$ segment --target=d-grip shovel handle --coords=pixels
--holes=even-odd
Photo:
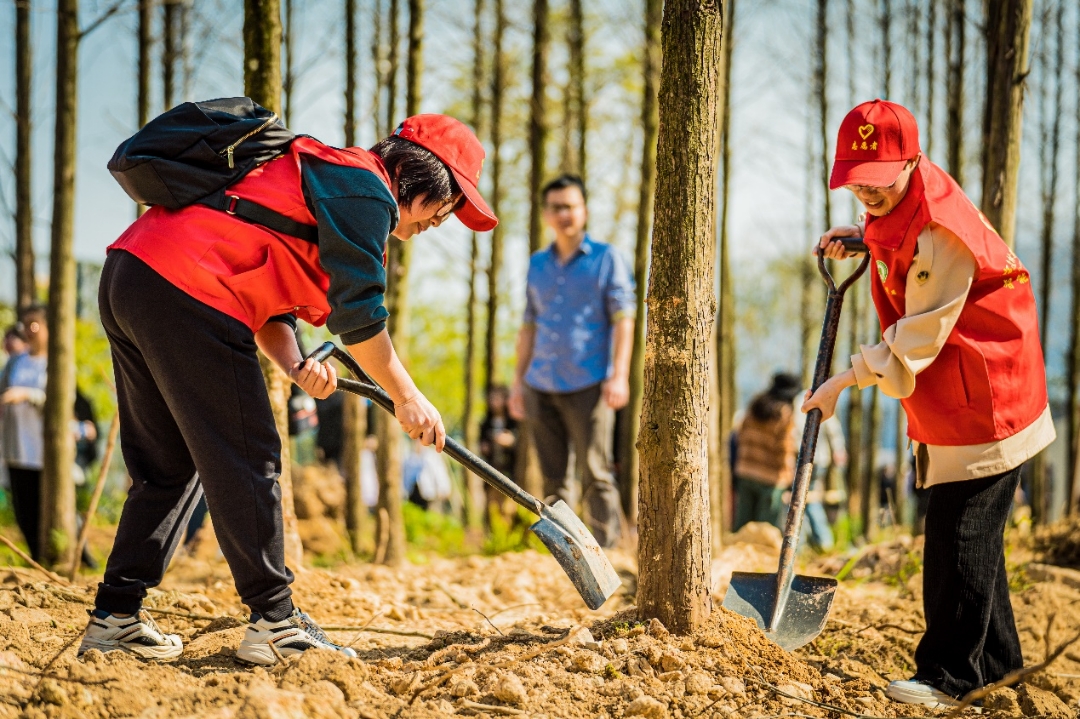
[[[822,416],[822,411],[813,408],[807,416],[796,467],[796,473],[791,491],[791,498],[782,544],[777,575],[777,600],[769,626],[778,627],[779,614],[783,612],[794,575],[794,557],[800,535],[807,493],[812,479],[813,465]],[[857,269],[838,286],[826,267],[823,249],[819,247],[817,251],[818,268],[829,289],[814,375],[811,388],[815,392],[831,375],[833,356],[844,294],[864,273],[868,266],[871,258],[866,246],[857,238],[840,238],[848,252],[866,253]]]
[[[444,451],[483,480],[526,509],[540,516],[545,505],[448,435],[445,440]],[[392,415],[396,414],[394,403],[387,393],[370,379],[351,355],[338,347],[332,342],[326,342],[308,356],[321,363],[332,357],[337,359],[349,369],[355,379],[338,378],[338,388],[368,398]]]

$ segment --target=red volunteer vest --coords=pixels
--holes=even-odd
[[[955,233],[973,253],[977,266],[971,290],[957,322],[937,358],[917,376],[913,394],[902,401],[908,417],[910,438],[930,445],[961,446],[1000,441],[1028,427],[1041,415],[1048,403],[1043,355],[1039,339],[1035,300],[1027,271],[949,174],[923,157],[912,176],[907,195],[889,215],[879,218],[868,216],[865,239],[877,270],[871,278],[872,294],[882,328],[889,328],[905,314],[905,291],[908,272],[914,260],[918,235],[927,224],[933,222]]]
[[[256,332],[273,316],[290,313],[318,327],[324,324],[331,310],[326,297],[330,279],[320,265],[317,245],[243,221],[227,213],[195,204],[176,211],[154,206],[133,224],[108,249],[122,249],[139,257],[169,282],[200,301],[239,320]],[[373,171],[389,188],[389,178],[379,158],[357,147],[344,150],[329,147],[311,138],[298,137],[284,154],[256,168],[229,189],[228,193],[261,204],[306,225],[317,225],[302,195],[299,159],[305,154],[328,162]]]

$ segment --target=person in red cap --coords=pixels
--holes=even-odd
[[[153,206],[110,246],[101,277],[98,307],[112,350],[125,462],[132,481],[103,579],[78,652],[124,650],[151,659],[172,659],[183,651],[179,636],[163,633],[141,606],[148,589],[159,584],[195,505],[205,493],[217,540],[252,618],[236,657],[262,665],[313,648],[356,654],[333,643],[312,619],[293,605],[290,586],[294,576],[285,564],[280,487],[280,442],[257,355],[258,348],[308,394],[324,399],[337,387],[334,367],[303,358],[294,333],[297,318],[336,333],[363,368],[394,399],[397,419],[410,437],[442,450],[446,434],[439,413],[421,393],[397,357],[386,329],[384,250],[390,236],[402,241],[443,223],[452,213],[477,232],[492,229],[498,221],[476,189],[485,152],[470,128],[443,114],[412,116],[370,150],[333,148],[308,137],[297,137],[280,156],[255,168],[229,188],[229,198],[267,208],[317,234],[317,244],[248,222],[228,212],[198,204],[175,211]]]
[[[816,408],[831,417],[840,391],[850,386],[876,387],[903,403],[915,452],[918,486],[928,488],[923,577],[926,630],[915,653],[916,674],[909,680],[891,682],[886,693],[896,701],[933,706],[953,705],[968,692],[994,682],[1023,665],[1005,569],[1003,533],[1023,464],[1051,443],[1056,436],[1049,408],[1035,302],[1028,272],[954,180],[920,152],[916,122],[907,108],[877,99],[854,108],[841,123],[830,187],[850,189],[866,209],[864,224],[831,228],[818,243],[829,259],[848,258],[838,237],[862,236],[873,260],[872,295],[882,328],[882,341],[851,357],[852,367],[828,379],[803,405],[804,412]]]

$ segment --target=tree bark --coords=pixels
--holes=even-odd
[[[282,0],[284,7],[282,31],[282,36],[284,63],[282,86],[282,117],[286,126],[291,125],[293,93],[296,79],[295,72],[294,42],[295,38],[294,27],[295,16],[294,11],[294,0]]]
[[[881,8],[880,23],[882,38],[882,43],[881,47],[883,55],[882,74],[884,99],[891,99],[892,82],[891,77],[892,66],[891,61],[891,27],[892,13],[891,8],[892,0],[881,0]]]
[[[345,147],[356,146],[356,83],[357,47],[356,14],[356,0],[345,0],[345,110],[344,133]]]
[[[965,0],[950,0],[948,23],[946,55],[948,59],[947,90],[947,124],[946,133],[948,171],[960,186],[964,185],[964,159],[963,126],[964,100],[964,77],[966,42],[966,21]]]
[[[282,94],[281,73],[281,28],[279,0],[244,0],[244,68],[245,94],[257,103],[270,110],[280,111]],[[260,353],[260,360],[281,443],[281,473],[278,480],[280,486],[286,561],[298,567],[302,564],[303,550],[298,531],[292,493],[290,443],[288,433],[288,403],[290,383],[284,373]]]
[[[587,179],[586,153],[587,119],[584,85],[585,73],[584,62],[585,46],[583,0],[569,0],[569,31],[568,35],[569,67],[569,111],[567,120],[567,132],[574,135],[575,142],[571,147],[572,153],[565,165],[569,171],[577,173],[583,180]]]
[[[542,234],[541,200],[539,196],[546,171],[546,148],[548,131],[546,114],[547,110],[546,93],[548,79],[547,72],[547,60],[549,45],[549,13],[548,0],[534,0],[533,13],[532,93],[530,105],[529,148],[531,163],[529,186],[530,198],[529,248],[530,254],[540,249]]]
[[[729,213],[731,164],[730,122],[731,116],[731,83],[736,1],[728,0],[725,6],[722,57],[723,77],[720,104],[722,108],[720,155],[721,185],[719,232],[719,302],[716,335],[717,421],[718,467],[710,472],[711,529],[713,546],[719,548],[722,544],[724,533],[730,529],[730,508],[727,500],[733,496],[729,438],[731,432],[735,405],[736,340],[735,335],[735,295],[729,259],[728,217]]]
[[[1014,246],[1023,105],[1024,81],[1028,73],[1029,34],[1032,14],[1032,0],[987,0],[986,34],[987,52],[986,101],[983,125],[983,178],[981,208],[985,216],[1009,247]]]
[[[1076,125],[1074,173],[1074,202],[1073,235],[1071,246],[1071,305],[1069,347],[1066,366],[1067,412],[1067,427],[1069,446],[1067,475],[1068,479],[1068,515],[1074,516],[1080,513],[1080,472],[1077,467],[1080,460],[1080,393],[1077,388],[1080,383],[1080,121]],[[1080,88],[1080,62],[1075,71],[1076,86]],[[1080,44],[1080,23],[1078,23],[1076,41]]]
[[[372,42],[371,49],[373,65],[374,83],[374,90],[372,100],[372,116],[375,134],[377,139],[381,139],[390,133],[383,127],[381,108],[381,96],[384,89],[385,80],[383,72],[383,66],[384,56],[382,42],[382,0],[374,0],[372,8]]]
[[[32,82],[32,53],[30,19],[31,15],[31,0],[16,0],[15,43],[16,53],[16,95],[15,220],[16,307],[19,312],[33,304],[36,296],[35,279],[35,256],[33,244],[32,177],[32,102],[31,98]]]
[[[476,378],[477,288],[477,278],[479,262],[479,234],[473,230],[470,239],[469,274],[466,313],[466,347],[464,363],[464,401],[461,421],[465,446],[475,452],[478,448],[477,427],[475,413]],[[476,0],[474,5],[472,125],[479,138],[482,134],[484,69],[484,46],[483,19],[486,9],[486,0]],[[465,469],[468,499],[466,510],[466,524],[475,533],[483,528],[486,506],[486,495],[483,481],[475,474]]]
[[[689,633],[703,626],[711,610],[707,423],[709,374],[708,346],[716,310],[714,290],[715,238],[714,233],[718,71],[720,66],[722,3],[669,0],[665,4],[662,36],[663,60],[659,93],[659,123],[652,265],[647,302],[649,309],[644,372],[645,386],[639,443],[641,462],[638,608],[643,617],[656,617],[675,633]]]
[[[907,523],[909,499],[906,478],[909,470],[906,429],[907,425],[905,411],[899,401],[896,401],[895,443],[896,449],[894,495],[893,502],[895,514],[894,520],[897,527],[906,532],[911,530]]]
[[[625,463],[626,479],[621,484],[623,507],[632,526],[637,524],[639,474],[639,455],[637,447],[644,387],[643,383],[646,321],[645,299],[649,262],[649,240],[653,217],[656,182],[656,161],[658,126],[659,122],[657,100],[662,58],[661,51],[661,25],[663,14],[663,0],[646,0],[644,22],[643,100],[641,118],[643,137],[634,262],[634,276],[637,293],[635,323],[630,372],[630,394],[628,420],[624,425],[623,445],[628,451],[628,459]]]
[[[389,40],[387,56],[387,71],[385,79],[386,87],[386,117],[384,129],[386,134],[391,133],[398,124],[396,106],[397,76],[399,60],[399,16],[400,12],[399,0],[391,0],[387,19]]]
[[[845,480],[848,501],[845,509],[850,523],[860,515],[861,499],[860,477],[863,422],[862,393],[855,385],[848,390],[848,418],[846,440],[848,452],[848,463]],[[845,25],[847,37],[847,58],[849,82],[849,102],[853,107],[857,100],[856,78],[858,70],[856,55],[857,36],[855,19],[856,13],[854,0],[846,0]],[[849,291],[848,305],[849,329],[849,347],[851,355],[859,353],[863,313],[861,309],[862,283],[857,283]],[[854,214],[858,213],[858,201],[853,199]]]
[[[57,0],[57,45],[54,154],[54,171],[49,293],[47,324],[49,328],[46,402],[44,408],[44,465],[42,473],[39,540],[44,563],[48,565],[65,566],[69,565],[76,538],[75,496],[71,473],[75,452],[74,441],[70,429],[75,393],[76,266],[73,249],[75,191],[79,21],[78,0]]]
[[[423,43],[425,0],[408,0],[409,8],[409,36],[407,61],[406,116],[410,116],[420,113],[422,90],[421,86],[423,71]]]
[[[928,7],[927,46],[927,59],[926,63],[927,81],[927,102],[926,106],[927,118],[927,123],[923,137],[925,141],[925,153],[931,154],[934,131],[935,87],[936,74],[935,67],[936,62],[937,0],[929,0]]]
[[[868,541],[874,541],[878,533],[880,501],[880,484],[877,473],[878,436],[882,422],[882,408],[880,400],[880,390],[874,387],[869,389],[870,401],[864,439],[865,444],[863,449],[865,460],[860,497],[861,503],[861,514],[862,536]]]
[[[507,23],[504,9],[503,0],[495,0],[494,6],[495,14],[491,87],[492,196],[493,210],[502,202],[502,126],[506,68],[503,46]],[[487,275],[487,297],[484,357],[484,381],[485,393],[489,392],[497,380],[497,315],[499,299],[499,277],[502,268],[503,242],[503,226],[501,222],[492,232]]]

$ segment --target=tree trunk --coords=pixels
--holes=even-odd
[[[882,65],[883,91],[884,99],[892,99],[891,94],[892,87],[891,80],[891,72],[892,68],[891,61],[891,23],[892,17],[891,8],[892,0],[881,0],[881,14],[880,19],[882,38],[882,45],[883,61]]]
[[[32,172],[32,156],[31,149],[32,127],[31,93],[32,85],[32,54],[30,24],[31,0],[17,0],[16,6],[15,44],[16,50],[16,89],[15,224],[16,308],[20,312],[34,303],[36,294],[34,264],[32,194],[31,178]]]
[[[832,227],[830,190],[829,185],[830,166],[829,143],[830,130],[828,122],[827,81],[828,0],[817,0],[817,40],[815,50],[815,58],[816,64],[814,78],[818,110],[822,192],[823,192],[823,212],[824,230]]]
[[[875,387],[869,388],[870,396],[870,405],[866,425],[864,452],[865,460],[861,491],[861,513],[862,535],[867,542],[875,541],[879,525],[878,519],[880,506],[880,483],[877,472],[878,436],[882,422],[882,408],[880,400],[880,390]]]
[[[847,496],[846,511],[850,525],[860,515],[861,499],[860,477],[863,422],[862,396],[858,386],[848,389],[848,418],[846,440],[848,452],[848,463],[845,480]],[[857,101],[856,79],[858,71],[856,55],[856,12],[854,0],[846,0],[845,25],[847,37],[847,57],[849,84],[849,104],[853,106]],[[860,353],[860,345],[863,314],[861,309],[862,283],[857,283],[849,291],[848,306],[850,355]],[[853,198],[854,215],[859,211],[858,201]]]
[[[192,48],[191,21],[193,6],[193,0],[178,0],[177,13],[178,51],[177,62],[181,70],[180,101],[192,100],[192,96],[194,72],[192,61]]]
[[[572,153],[565,165],[570,172],[576,172],[584,181],[587,177],[586,158],[587,117],[584,89],[585,70],[584,65],[584,17],[582,0],[569,0],[570,19],[568,36],[569,66],[569,115],[566,119],[568,133],[574,135],[575,142],[571,147]]]
[[[295,87],[294,26],[295,15],[294,10],[294,0],[282,0],[284,4],[284,21],[282,27],[282,37],[284,62],[282,86],[283,100],[283,109],[282,116],[286,126],[291,125],[293,93]]]
[[[620,487],[624,509],[631,524],[637,525],[639,474],[639,456],[637,444],[644,387],[643,383],[646,315],[645,310],[645,297],[649,263],[649,235],[652,223],[656,181],[656,160],[658,125],[657,97],[662,59],[660,38],[663,13],[663,0],[646,0],[644,23],[643,101],[641,118],[643,137],[634,262],[634,276],[637,293],[634,337],[630,371],[630,395],[628,421],[624,425],[623,445],[628,451],[628,459],[625,463],[627,477]]]
[[[947,124],[946,133],[948,170],[959,185],[963,186],[964,178],[963,122],[964,104],[964,77],[966,41],[965,22],[966,24],[965,0],[950,0],[948,23],[946,55],[948,59],[947,90]]]
[[[479,233],[472,231],[470,241],[469,274],[466,312],[467,316],[466,343],[464,366],[464,402],[461,422],[465,447],[476,452],[478,442],[474,403],[476,394],[476,336],[478,320],[477,315],[477,279],[479,260]],[[483,135],[481,127],[483,118],[484,50],[483,18],[486,8],[485,0],[476,0],[474,5],[472,125],[479,138]],[[466,510],[466,524],[472,531],[477,532],[483,528],[486,505],[486,494],[483,481],[475,474],[465,469],[468,499]]]
[[[280,111],[282,93],[280,53],[281,45],[280,0],[244,0],[244,70],[245,94],[264,108]],[[298,532],[292,492],[290,443],[288,433],[288,404],[290,382],[284,373],[260,353],[260,361],[281,442],[281,473],[278,481],[280,485],[286,561],[298,567],[302,563],[303,551]]]
[[[175,0],[164,0],[162,4],[163,11],[162,36],[162,59],[163,105],[165,110],[171,109],[175,104],[175,70],[177,54],[176,45],[176,11],[177,5]]]
[[[909,0],[908,11],[907,51],[911,58],[912,68],[919,68],[923,65],[921,57],[921,0]],[[920,76],[917,72],[909,72],[910,86],[908,101],[911,107],[920,108]]]
[[[714,290],[715,239],[714,232],[718,73],[720,64],[722,3],[669,0],[665,4],[662,35],[663,59],[659,97],[658,172],[652,252],[653,259],[647,302],[650,311],[646,336],[645,387],[639,442],[641,478],[639,505],[639,580],[637,600],[641,617],[656,617],[675,633],[689,633],[701,627],[710,615],[711,599],[707,428],[709,372],[708,348],[716,308]]]
[[[76,538],[75,495],[71,472],[75,454],[74,440],[70,430],[75,393],[75,353],[76,265],[73,250],[76,158],[76,133],[79,29],[78,20],[78,0],[59,0],[57,7],[57,46],[54,158],[54,179],[47,324],[49,328],[46,402],[44,408],[44,463],[41,488],[39,541],[44,563],[62,566],[69,565]]]
[[[542,234],[541,200],[539,196],[546,170],[546,149],[548,128],[546,114],[547,60],[549,45],[549,13],[548,0],[534,0],[533,11],[532,93],[530,107],[529,148],[531,163],[529,187],[530,197],[529,249],[530,254],[540,249]]]
[[[374,79],[374,89],[372,101],[372,117],[376,139],[381,139],[390,133],[383,127],[381,109],[381,95],[384,89],[382,31],[382,0],[374,0],[372,8],[372,43],[371,48]]]
[[[406,116],[412,116],[418,114],[420,110],[422,91],[421,85],[423,72],[423,43],[425,0],[408,0],[409,10],[409,30],[407,63]]]
[[[356,145],[356,92],[357,84],[356,80],[357,50],[356,13],[356,0],[345,0],[345,112],[344,131],[345,147],[351,147]]]
[[[731,84],[736,0],[728,0],[725,6],[722,57],[723,77],[721,94],[719,103],[721,107],[720,154],[721,186],[719,232],[719,303],[717,319],[715,360],[718,400],[716,412],[717,468],[710,471],[711,530],[713,546],[719,548],[722,544],[724,533],[730,529],[730,509],[728,499],[733,496],[729,438],[731,432],[735,403],[735,369],[736,355],[734,294],[733,277],[730,271],[728,225],[731,166],[730,120],[731,116]]]
[[[1068,483],[1068,512],[1071,517],[1080,513],[1080,472],[1077,465],[1080,460],[1080,393],[1077,388],[1080,383],[1080,121],[1076,125],[1074,176],[1074,216],[1071,252],[1072,267],[1071,280],[1071,312],[1069,344],[1066,369],[1067,407],[1067,427],[1069,447],[1067,471]],[[1077,64],[1075,78],[1076,86],[1080,88],[1080,63]],[[1077,42],[1080,43],[1080,24],[1078,24]]]
[[[911,531],[908,522],[908,489],[906,479],[909,470],[906,430],[906,413],[899,401],[896,401],[896,410],[895,441],[896,450],[894,495],[893,499],[894,519],[896,526],[903,531]]]
[[[1028,57],[1029,35],[1032,13],[1032,0],[987,0],[986,34],[987,50],[986,102],[983,126],[983,178],[981,208],[986,217],[1009,247],[1014,247],[1023,104],[1024,81],[1028,73]]]
[[[929,0],[928,7],[927,46],[927,59],[926,63],[927,81],[927,98],[926,111],[927,122],[925,131],[923,135],[925,142],[925,151],[927,155],[931,154],[934,129],[935,87],[936,74],[935,70],[936,56],[936,43],[937,19],[936,12],[938,0]]]
[[[398,124],[396,107],[397,75],[399,60],[399,46],[400,42],[399,33],[399,0],[391,0],[387,19],[389,40],[387,53],[387,73],[385,78],[386,88],[386,117],[384,129],[386,134],[391,133]]]
[[[492,202],[494,207],[500,205],[502,192],[502,134],[503,100],[505,89],[505,61],[503,46],[507,23],[502,0],[495,0],[495,27],[494,32],[491,89]],[[499,276],[502,268],[503,242],[503,227],[501,223],[492,230],[487,277],[487,299],[484,355],[484,382],[485,394],[491,391],[492,386],[497,382],[497,314],[499,298]],[[518,432],[523,436],[525,432]]]

